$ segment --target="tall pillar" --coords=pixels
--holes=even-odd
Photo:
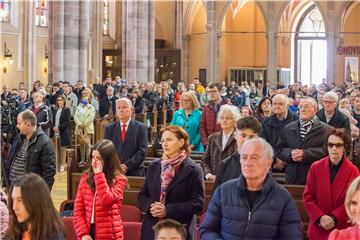
[[[327,30],[328,28],[327,35],[327,65],[326,82],[329,83],[335,83],[336,79],[335,80],[336,72],[336,66],[335,62],[336,56],[336,46],[337,42],[336,42],[334,30],[335,30],[335,21],[336,15],[334,9],[334,2],[328,2],[327,15]]]
[[[152,1],[123,1],[122,10],[122,76],[128,80],[136,80],[139,82],[147,82],[154,81],[155,53],[155,3]]]
[[[189,83],[189,45],[191,37],[190,35],[183,35],[182,38],[181,62],[181,81],[182,79],[185,83]]]
[[[177,48],[181,49],[182,45],[183,33],[183,1],[179,0],[176,0],[175,5],[175,32],[174,30],[175,38],[174,36],[175,43],[174,45],[176,49]]]
[[[272,86],[276,86],[277,74],[276,70],[277,68],[277,55],[276,42],[277,38],[275,33],[277,32],[275,28],[275,26],[276,18],[277,14],[275,10],[275,2],[268,2],[267,9],[267,23],[268,27],[267,32],[267,80],[269,80],[270,81]]]
[[[207,35],[207,82],[219,82],[219,79],[217,77],[217,67],[218,61],[217,50],[218,46],[217,42],[218,40],[217,36],[216,21],[216,2],[214,1],[207,1],[206,3],[207,15],[207,26],[206,24]]]
[[[90,14],[90,2],[86,1],[49,1],[49,27],[49,46],[51,46],[49,50],[49,82],[68,81],[72,84],[75,84],[78,80],[82,80],[86,85],[87,81],[87,76],[89,69],[88,51]]]
[[[95,2],[91,2],[92,6],[91,11],[92,9],[91,28],[90,34],[91,38],[91,39],[89,43],[91,48],[91,60],[90,67],[92,74],[93,79],[90,79],[93,81],[95,77],[100,77],[102,80],[102,47],[103,25],[102,26],[103,19],[103,2],[99,1],[93,1]]]
[[[24,20],[23,27],[24,25],[23,34],[23,39],[24,47],[23,51],[24,57],[24,77],[27,81],[28,89],[31,89],[33,84],[36,80],[35,67],[36,69],[36,37],[35,14],[35,2],[31,1],[25,1],[24,4],[24,16],[25,14]]]

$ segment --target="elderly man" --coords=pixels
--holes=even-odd
[[[50,127],[52,126],[53,122],[53,114],[50,108],[44,103],[44,99],[45,97],[44,92],[34,92],[32,98],[33,96],[33,104],[29,106],[29,109],[33,111],[35,113],[37,120],[37,124],[43,129],[44,133],[48,136],[50,135]]]
[[[323,158],[326,154],[323,148],[325,133],[329,126],[326,124],[318,120],[316,116],[317,108],[317,103],[312,97],[305,97],[300,102],[299,107],[300,117],[298,121],[295,121],[286,125],[281,135],[277,148],[279,152],[277,157],[281,160],[287,162],[286,173],[286,184],[292,184],[305,185],[307,176],[310,167],[313,162]]]
[[[338,102],[338,95],[334,92],[328,92],[323,95],[323,109],[319,110],[317,114],[318,119],[323,122],[327,124],[336,128],[345,128],[346,132],[349,134],[351,133],[350,124],[349,118],[337,108]]]
[[[274,169],[283,170],[285,166],[285,162],[282,161],[276,158],[277,154],[276,145],[278,143],[281,134],[285,126],[289,123],[297,120],[298,116],[290,111],[288,109],[288,97],[282,94],[277,94],[272,98],[273,112],[274,114],[267,118],[262,122],[262,131],[261,135],[273,148],[275,152],[274,163]]]
[[[116,112],[119,120],[109,125],[105,129],[105,134],[104,138],[112,141],[116,147],[117,152],[121,163],[120,168],[129,176],[144,176],[143,163],[145,159],[146,154],[148,145],[148,134],[146,125],[131,118],[133,110],[132,102],[127,98],[121,98],[116,100]]]
[[[231,180],[219,186],[215,191],[210,202],[203,222],[200,227],[201,239],[287,239],[291,240],[302,239],[302,234],[299,214],[296,205],[289,192],[274,181],[269,171],[271,167],[273,156],[273,151],[271,146],[263,139],[258,137],[245,141],[241,150],[240,159],[242,174],[239,178]]]
[[[12,146],[10,156],[6,162],[7,178],[10,184],[16,179],[27,173],[32,172],[42,176],[51,191],[54,180],[54,176],[56,172],[56,162],[54,148],[50,139],[46,136],[41,127],[37,127],[37,121],[36,116],[31,110],[25,110],[18,115],[17,120],[17,128],[19,129],[19,133],[16,137]]]

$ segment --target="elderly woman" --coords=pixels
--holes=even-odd
[[[81,102],[76,109],[74,116],[75,125],[76,124],[74,133],[78,136],[80,146],[81,164],[88,162],[89,154],[90,152],[91,142],[90,140],[93,133],[94,135],[94,120],[96,112],[95,109],[89,101],[88,97],[84,97]]]
[[[350,148],[351,138],[343,129],[329,128],[326,139],[326,148],[328,156],[312,164],[308,174],[307,181],[304,192],[304,204],[310,219],[310,223],[308,231],[308,236],[310,240],[327,240],[332,229],[343,229],[349,226],[344,205],[345,196],[347,187],[359,174],[358,169],[347,159],[345,150]]]
[[[218,114],[217,122],[221,124],[221,131],[211,134],[208,139],[208,144],[204,155],[201,160],[201,165],[204,171],[205,179],[211,181],[215,181],[219,163],[223,160],[235,153],[237,149],[236,141],[234,137],[234,132],[236,127],[236,123],[239,118],[240,120],[240,114],[239,110],[236,106],[226,105],[222,105]]]
[[[148,169],[144,184],[138,196],[138,201],[141,211],[145,213],[142,226],[141,234],[141,238],[148,240],[154,239],[154,232],[152,228],[159,220],[169,218],[176,220],[186,226],[188,233],[187,239],[194,239],[194,235],[196,227],[196,214],[200,213],[203,209],[205,201],[204,196],[204,183],[202,169],[189,157],[190,151],[189,137],[185,130],[177,126],[167,126],[161,130],[161,142],[164,153],[161,159],[153,161]]]
[[[329,236],[328,240],[356,240],[360,239],[360,177],[356,177],[350,185],[346,193],[345,204],[346,212],[350,220],[354,225],[342,230],[334,229]]]
[[[201,140],[200,129],[200,121],[203,113],[199,109],[199,103],[196,96],[192,91],[187,91],[189,92],[185,92],[181,95],[180,104],[180,109],[175,112],[171,121],[171,125],[176,125],[184,128],[189,136],[190,143],[190,147],[195,151],[204,152],[204,148]]]

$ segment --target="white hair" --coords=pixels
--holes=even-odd
[[[244,149],[245,145],[252,145],[257,144],[261,145],[261,149],[263,154],[267,160],[272,160],[274,155],[273,149],[271,145],[264,139],[260,137],[256,137],[245,141],[241,149],[242,149]],[[241,150],[241,154],[242,154],[242,150]]]
[[[131,108],[133,107],[131,100],[125,97],[123,97],[116,100],[116,104],[117,106],[120,102],[124,102],[128,104],[127,105]]]
[[[226,104],[221,106],[217,117],[217,123],[220,123],[222,115],[226,112],[232,113],[234,120],[236,126],[237,119],[238,121],[241,117],[241,115],[238,107],[232,105]]]
[[[273,97],[272,101],[273,101],[278,98],[285,102],[286,106],[289,102],[289,98],[283,94],[277,94]]]
[[[305,100],[306,100],[310,101],[314,108],[318,109],[318,105],[315,99],[311,97],[307,96],[303,97],[300,101],[301,102]]]
[[[114,87],[110,86],[109,87],[108,85],[107,90],[110,89],[113,91],[114,91]]]
[[[324,98],[328,97],[333,99],[334,101],[338,102],[338,96],[335,92],[329,91],[330,92],[326,92],[323,96],[323,98]]]

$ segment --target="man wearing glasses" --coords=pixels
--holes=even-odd
[[[282,161],[286,161],[286,184],[304,185],[306,182],[307,174],[312,163],[324,157],[326,153],[324,151],[323,146],[325,133],[329,126],[325,123],[321,122],[316,116],[317,106],[316,100],[310,97],[305,97],[300,101],[299,108],[299,120],[292,122],[285,126],[284,130],[281,135],[277,148],[279,152],[277,157]]]
[[[349,134],[351,133],[350,126],[350,122],[348,117],[337,108],[338,102],[338,95],[334,92],[328,92],[324,94],[323,99],[323,109],[319,110],[317,114],[318,119],[323,122],[327,124],[336,128],[345,128],[346,132]]]
[[[216,176],[215,189],[223,183],[228,181],[239,177],[241,173],[240,158],[240,153],[243,143],[247,140],[258,136],[261,130],[261,125],[256,118],[251,116],[247,116],[242,118],[237,121],[236,126],[235,137],[237,144],[238,150],[232,155],[226,159],[220,162],[218,169],[218,172]]]

